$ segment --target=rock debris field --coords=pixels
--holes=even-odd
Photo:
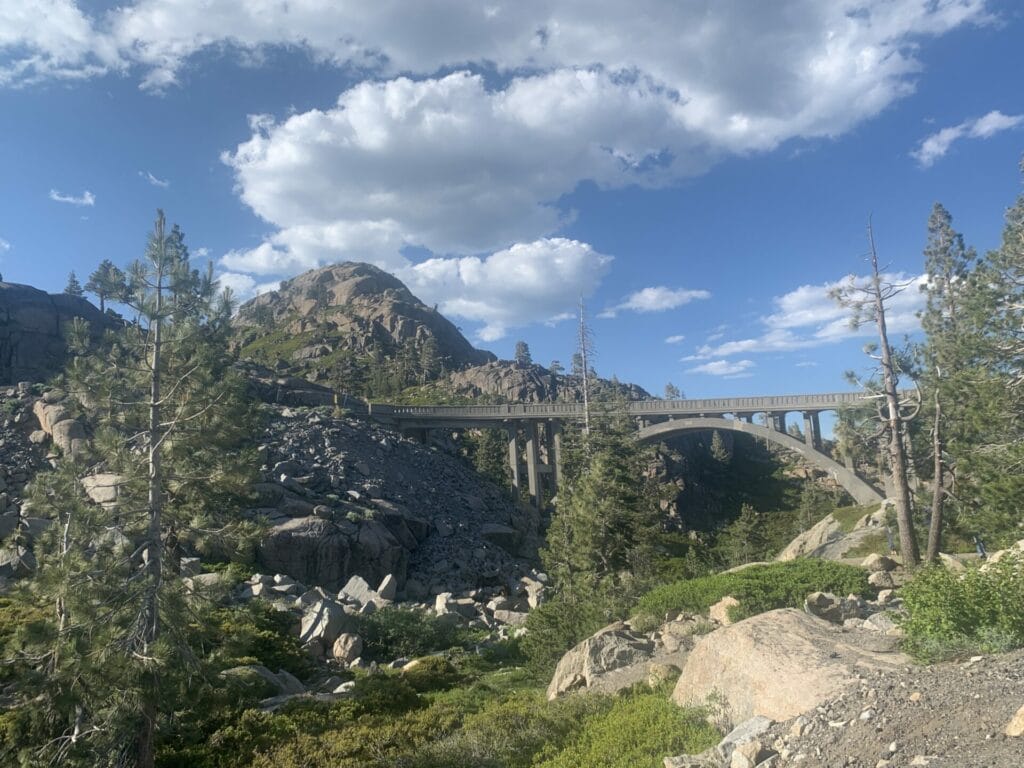
[[[797,765],[836,768],[902,768],[906,766],[929,766],[933,768],[1018,768],[1024,765],[1024,736],[1009,736],[1007,730],[1024,729],[1024,650],[1011,653],[929,666],[902,667],[896,672],[864,671],[853,689],[817,708],[811,715],[774,725],[763,740],[780,751],[775,766]]]

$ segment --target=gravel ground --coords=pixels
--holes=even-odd
[[[1021,768],[1024,764],[1024,737],[1010,738],[1003,731],[1024,703],[1024,650],[1010,653],[924,667],[906,667],[895,673],[863,672],[858,687],[819,708],[814,715],[775,725],[766,741],[781,750],[782,758],[777,765],[873,768],[924,766],[935,768]]]

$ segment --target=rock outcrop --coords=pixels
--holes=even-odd
[[[50,294],[26,285],[0,282],[0,385],[11,384],[21,381],[41,382],[62,370],[66,355],[66,331],[68,323],[78,318],[89,322],[90,333],[97,338],[112,321],[85,299],[64,294]]]
[[[421,350],[428,340],[433,344],[437,357],[449,370],[487,363],[495,358],[492,354],[474,348],[449,320],[417,299],[400,280],[372,265],[347,262],[307,272],[282,283],[278,290],[261,295],[242,306],[237,317],[237,344],[243,355],[314,380],[324,380],[346,360],[376,356],[393,359],[400,351]]]
[[[867,539],[885,530],[885,503],[880,508],[865,515],[856,522],[852,530],[846,531],[841,523],[830,514],[806,531],[798,535],[775,559],[781,561],[787,561],[802,557],[813,557],[832,560],[840,559]]]
[[[689,655],[673,694],[673,701],[682,706],[703,706],[710,698],[720,701],[727,719],[736,724],[758,715],[778,721],[794,717],[837,695],[856,679],[856,670],[863,668],[896,668],[910,662],[907,657],[895,651],[896,639],[863,630],[842,628],[796,609],[782,609],[758,615],[704,636]]]

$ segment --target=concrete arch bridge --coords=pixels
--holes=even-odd
[[[647,400],[626,402],[627,413],[637,424],[637,438],[642,441],[658,441],[691,431],[726,430],[749,434],[775,443],[800,455],[814,466],[828,473],[860,504],[876,503],[884,498],[879,490],[857,475],[848,456],[843,465],[822,451],[820,413],[865,404],[864,393],[827,393],[817,394],[685,400]],[[395,426],[405,434],[418,436],[425,441],[431,429],[498,428],[507,431],[513,491],[536,506],[540,505],[546,487],[552,496],[556,492],[561,471],[561,439],[563,422],[584,420],[583,403],[541,403],[479,406],[450,406],[369,404],[368,415],[375,420]],[[805,440],[801,441],[786,433],[786,416],[791,413],[802,414]],[[763,416],[764,425],[754,423],[757,415]]]

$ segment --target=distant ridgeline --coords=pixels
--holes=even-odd
[[[97,338],[111,321],[86,299],[65,294],[50,294],[29,286],[11,283],[0,282],[0,385],[11,384],[21,381],[42,381],[61,371],[66,357],[66,327],[74,318],[81,318],[89,322],[92,336]]]

